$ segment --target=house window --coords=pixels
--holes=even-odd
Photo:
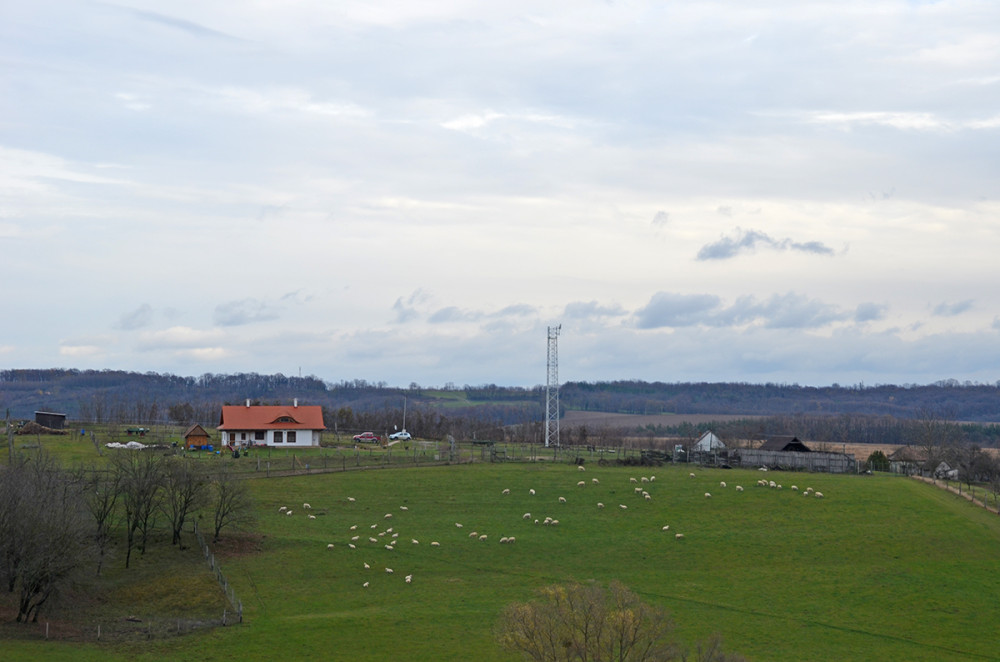
[[[264,441],[265,439],[265,431],[263,430],[258,430],[254,432],[254,437],[255,441]]]
[[[245,432],[242,432],[241,435],[241,440],[244,441],[246,440],[247,436]]]
[[[237,433],[233,432],[229,434],[229,438],[230,442],[235,442],[237,439]]]
[[[283,431],[274,431],[273,435],[273,439],[274,443],[283,443]]]
[[[288,431],[287,434],[287,443],[295,443],[296,439],[296,433],[293,429],[293,431]]]

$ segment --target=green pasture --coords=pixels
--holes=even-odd
[[[540,462],[529,464],[475,464],[253,479],[252,486],[260,510],[258,552],[222,558],[222,567],[245,605],[245,623],[190,635],[124,645],[62,644],[20,640],[2,642],[16,659],[223,660],[231,659],[514,660],[494,645],[491,629],[504,604],[531,598],[536,588],[556,582],[616,579],[673,614],[678,638],[689,645],[719,631],[728,649],[754,660],[1000,660],[1000,573],[1000,518],[952,494],[906,478],[699,469],[686,467],[618,468]],[[762,476],[784,484],[781,490],[754,486]],[[548,516],[560,520],[558,527],[533,523]],[[824,499],[802,495],[807,486],[824,493]],[[651,493],[649,502],[633,491],[638,485]],[[394,532],[399,534],[395,550],[385,550]],[[504,536],[516,536],[515,544],[499,544]],[[629,482],[654,475],[652,483]]]

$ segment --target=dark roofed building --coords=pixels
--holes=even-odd
[[[36,411],[35,414],[35,423],[51,429],[60,430],[64,429],[67,415],[63,413]]]
[[[782,435],[778,436],[771,436],[764,438],[764,442],[759,448],[759,450],[785,452],[811,452],[811,450],[801,441],[796,437],[791,435]]]

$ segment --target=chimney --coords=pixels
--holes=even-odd
[[[249,398],[247,398],[246,401],[246,406],[248,409],[251,405],[251,402]]]
[[[294,398],[293,401],[293,407],[296,408],[298,407],[298,402],[297,398]]]

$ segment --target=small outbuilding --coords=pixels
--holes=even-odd
[[[706,431],[690,449],[695,452],[702,452],[707,453],[717,451],[726,450],[726,445],[711,431]]]
[[[813,452],[804,443],[795,436],[787,435],[774,436],[766,437],[763,443],[759,446],[759,450],[777,452]]]
[[[60,413],[41,411],[35,411],[35,423],[50,429],[60,430],[64,430],[67,415],[64,413]]]
[[[204,428],[198,424],[191,425],[183,436],[185,449],[189,450],[193,448],[198,449],[210,445],[211,440],[210,436]]]

